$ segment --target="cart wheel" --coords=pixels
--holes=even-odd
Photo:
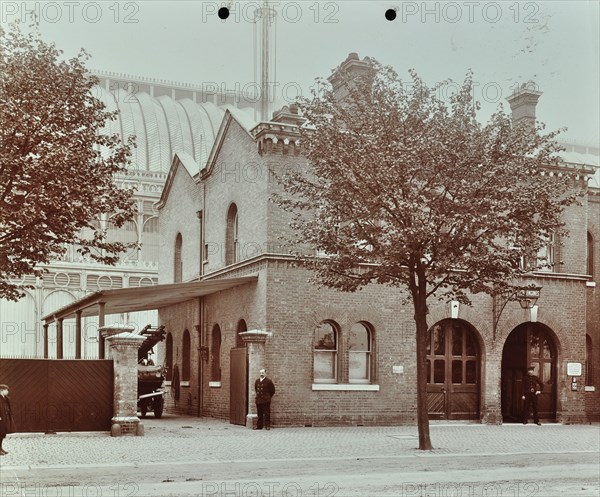
[[[154,405],[154,412],[155,418],[161,418],[162,414],[163,414],[164,402],[163,396],[161,395],[155,400]]]
[[[146,417],[147,411],[147,402],[144,401],[140,403],[140,407],[141,417],[144,418]]]

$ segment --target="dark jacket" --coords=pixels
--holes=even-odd
[[[5,437],[8,433],[12,433],[14,430],[14,424],[10,402],[9,398],[0,395],[0,437]]]
[[[256,379],[255,383],[256,401],[255,399],[256,404],[260,404],[269,403],[272,397],[275,393],[275,388],[273,382],[267,376],[261,381],[260,379]]]
[[[533,375],[527,375],[523,380],[523,396],[535,396],[535,391],[543,391],[543,385],[537,376]]]

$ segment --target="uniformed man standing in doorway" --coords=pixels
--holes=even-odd
[[[522,397],[524,401],[523,416],[523,424],[527,424],[530,410],[530,405],[533,409],[534,421],[537,425],[541,425],[538,414],[538,397],[543,389],[543,385],[539,379],[534,373],[535,367],[531,365],[528,369],[528,375],[524,378],[523,385],[524,389]]]
[[[264,427],[266,430],[270,430],[270,406],[271,400],[275,392],[275,387],[271,379],[266,376],[266,371],[264,368],[259,370],[259,378],[256,379],[255,384],[255,391],[256,395],[255,399],[257,410],[257,414],[258,416],[256,429],[260,430]]]

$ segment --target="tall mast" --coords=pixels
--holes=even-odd
[[[255,80],[257,80],[257,73],[260,73],[260,81],[259,85],[260,91],[258,106],[255,106],[255,119],[258,121],[269,121],[270,104],[274,96],[273,94],[275,79],[275,42],[276,44],[275,30],[276,12],[274,8],[269,5],[269,0],[263,0],[263,5],[256,10],[255,19]]]

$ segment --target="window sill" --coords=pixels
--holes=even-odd
[[[312,391],[379,391],[380,389],[379,385],[373,384],[338,384],[312,383]]]
[[[209,386],[211,388],[221,388],[221,382],[219,381],[209,381],[208,387]]]
[[[189,387],[190,385],[190,381],[181,381],[179,384],[180,387]],[[172,381],[168,380],[170,381],[165,381],[165,386],[172,386]]]

